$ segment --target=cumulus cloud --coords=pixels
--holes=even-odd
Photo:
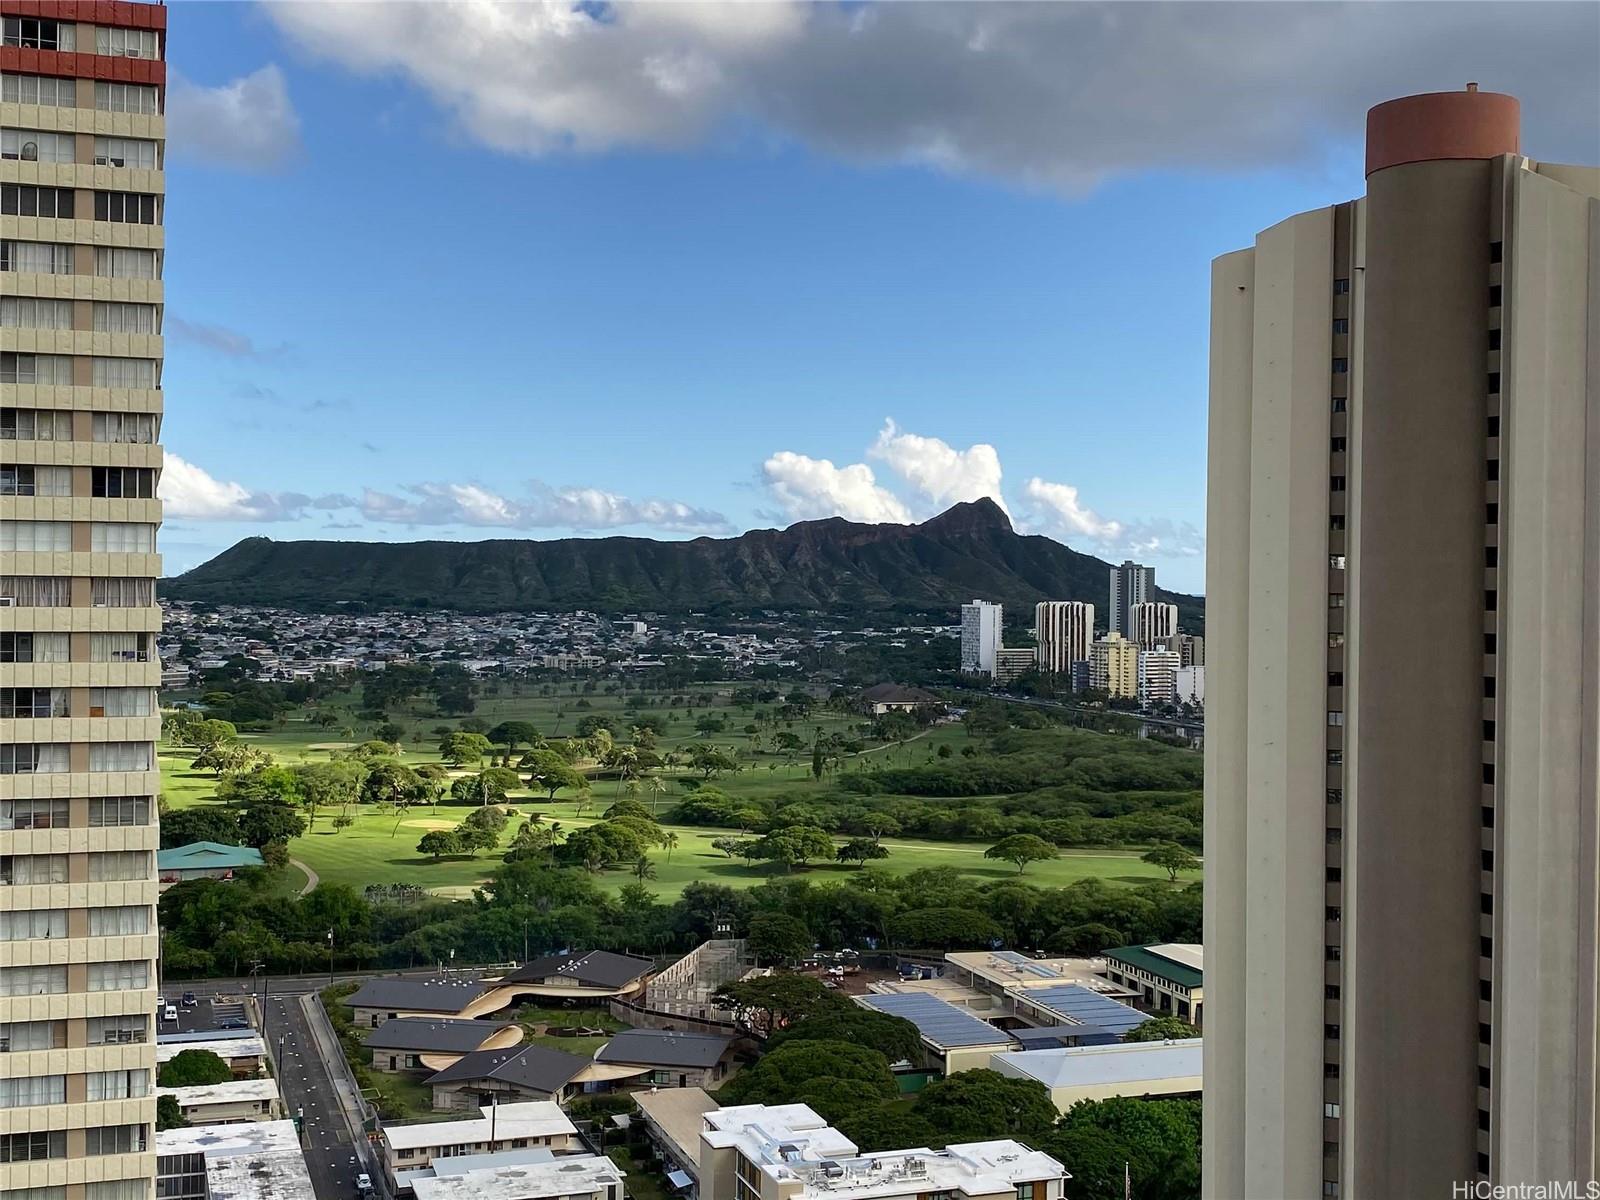
[[[815,458],[785,450],[773,454],[762,464],[763,481],[784,515],[791,520],[817,519],[835,516],[866,523],[909,523],[912,519],[909,509],[898,497],[878,484],[870,467],[861,463],[839,467],[829,460]]]
[[[189,321],[178,315],[167,313],[162,322],[163,332],[176,339],[210,349],[230,357],[245,359],[260,359],[273,357],[281,352],[282,347],[270,349],[258,347],[248,334],[220,325]],[[258,393],[254,398],[261,398],[267,393],[253,385],[245,385]]]
[[[405,486],[402,496],[366,488],[357,506],[367,520],[415,526],[455,525],[512,529],[567,528],[587,531],[632,526],[647,526],[678,532],[705,533],[728,532],[730,523],[719,513],[674,500],[650,498],[638,500],[593,487],[552,487],[534,482],[526,499],[512,499],[476,484],[427,482]]]
[[[167,119],[170,144],[176,152],[216,165],[253,171],[273,171],[292,161],[299,149],[299,119],[290,99],[284,75],[274,63],[214,88],[200,85],[175,74],[168,86]]]
[[[1024,485],[1024,495],[1038,527],[1070,543],[1081,545],[1086,542],[1105,553],[1167,557],[1191,557],[1203,553],[1204,537],[1191,523],[1159,519],[1127,522],[1103,517],[1081,501],[1078,487],[1033,477]]]
[[[1600,35],[1600,9],[1561,3],[1304,4],[895,4],[515,2],[472,0],[447,5],[279,2],[268,7],[279,26],[308,49],[360,72],[397,74],[421,88],[475,140],[502,151],[531,154],[637,146],[675,148],[750,123],[854,161],[920,164],[1077,191],[1108,178],[1151,169],[1231,169],[1320,163],[1335,140],[1358,137],[1364,108],[1398,94],[1461,87],[1469,78],[1522,97],[1527,118],[1524,145],[1541,157],[1587,159],[1600,132],[1600,75],[1592,49]]]
[[[274,522],[298,519],[308,508],[336,507],[344,497],[325,497],[320,500],[295,492],[255,492],[236,482],[218,480],[202,468],[169,451],[165,455],[159,490],[165,516],[203,520],[255,522]]]
[[[1006,509],[1001,490],[1002,469],[996,447],[986,443],[977,443],[963,451],[957,451],[943,440],[901,431],[892,419],[887,419],[868,455],[883,461],[923,496],[941,509],[952,504],[988,497]]]

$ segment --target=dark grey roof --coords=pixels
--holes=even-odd
[[[458,1062],[430,1077],[426,1082],[431,1086],[446,1083],[491,1079],[549,1094],[555,1093],[588,1064],[590,1060],[544,1047],[531,1045],[500,1050],[482,1050],[464,1055]]]
[[[600,1062],[658,1066],[707,1068],[719,1061],[731,1043],[731,1038],[722,1036],[643,1029],[631,1029],[620,1032],[609,1041],[594,1058]]]
[[[916,1026],[920,1034],[935,1045],[944,1048],[1006,1044],[1011,1040],[1009,1034],[975,1016],[971,1010],[959,1007],[927,993],[890,993],[865,995],[861,1001],[873,1010],[906,1019]]]
[[[473,975],[453,975],[426,977],[383,977],[367,980],[357,992],[347,998],[346,1003],[353,1007],[402,1011],[455,1013],[489,990],[480,977]]]
[[[514,1026],[499,1022],[479,1020],[449,1020],[420,1017],[406,1017],[387,1021],[368,1035],[365,1043],[369,1048],[407,1050],[424,1052],[464,1053],[475,1051],[494,1033]]]
[[[581,954],[561,954],[545,956],[531,961],[504,977],[504,982],[518,982],[535,983],[553,976],[569,978],[589,987],[613,989],[626,986],[650,971],[654,965],[651,959],[602,951],[592,951]]]

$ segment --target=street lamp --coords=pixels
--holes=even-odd
[[[329,954],[329,985],[332,986],[334,981],[334,930],[330,927],[327,932],[327,938]]]

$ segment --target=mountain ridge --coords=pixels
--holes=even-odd
[[[1095,602],[1103,624],[1111,564],[1043,536],[1017,534],[1003,510],[989,498],[956,505],[918,525],[865,524],[834,517],[745,532],[735,537],[664,541],[635,537],[396,542],[275,541],[265,537],[248,538],[183,575],[162,581],[162,595],[174,599],[315,609],[353,603],[371,607],[431,607],[466,611],[596,609],[606,611],[650,610],[666,612],[753,607],[890,610],[941,608],[979,597],[1015,607],[1046,598]],[[1161,598],[1178,604],[1185,629],[1203,628],[1203,598],[1164,591]]]

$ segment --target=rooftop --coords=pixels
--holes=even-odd
[[[683,1160],[696,1165],[699,1160],[701,1130],[707,1126],[703,1115],[718,1108],[717,1102],[700,1087],[686,1087],[637,1092],[632,1096],[640,1110],[672,1144]]]
[[[1097,1026],[1114,1035],[1120,1035],[1149,1019],[1148,1015],[1078,984],[1062,984],[1028,989],[1014,993],[1017,1002],[1031,1004],[1062,1020],[1073,1024]]]
[[[488,1168],[415,1179],[412,1184],[417,1200],[533,1200],[538,1197],[565,1197],[615,1186],[620,1190],[623,1174],[609,1158],[588,1155],[558,1157],[546,1162],[509,1164]]]
[[[538,1045],[528,1045],[496,1050],[479,1050],[464,1055],[456,1062],[428,1078],[429,1086],[453,1082],[493,1079],[547,1093],[556,1093],[589,1064],[591,1060]]]
[[[156,1132],[154,1149],[158,1156],[204,1153],[208,1159],[278,1150],[300,1151],[299,1137],[291,1120],[186,1126]]]
[[[205,1156],[208,1191],[212,1200],[316,1200],[293,1122],[288,1120],[234,1124],[189,1126],[155,1132],[155,1150],[158,1158],[199,1153]]]
[[[264,865],[261,851],[252,847],[234,846],[206,841],[201,841],[169,849],[158,850],[157,859],[158,871],[194,869],[229,869]]]
[[[488,1142],[492,1125],[496,1142],[522,1138],[574,1135],[575,1127],[556,1103],[547,1100],[498,1105],[491,1124],[491,1106],[480,1106],[481,1117],[456,1121],[385,1124],[383,1131],[384,1141],[393,1149],[417,1149]]]
[[[167,1062],[182,1052],[190,1050],[208,1051],[225,1060],[263,1056],[265,1052],[262,1039],[254,1033],[240,1035],[230,1034],[205,1038],[192,1038],[182,1041],[159,1041],[156,1048],[156,1057],[158,1065]]]
[[[1203,947],[1197,944],[1168,944],[1137,945],[1108,950],[1104,954],[1108,961],[1117,961],[1129,966],[1141,969],[1186,989],[1203,987]]]
[[[417,978],[394,976],[369,979],[345,1001],[352,1007],[405,1011],[451,1013],[458,1012],[491,989],[477,974],[452,974]]]
[[[390,1049],[445,1053],[465,1053],[477,1050],[486,1040],[503,1030],[518,1028],[513,1024],[483,1020],[443,1019],[424,1017],[405,1017],[389,1020],[370,1032],[364,1042],[372,1049]]]
[[[530,1147],[489,1153],[441,1157],[436,1163],[410,1170],[396,1171],[396,1191],[402,1191],[413,1186],[417,1179],[429,1179],[463,1174],[469,1171],[494,1169],[499,1167],[551,1161],[556,1156],[550,1149],[542,1147]]]
[[[1167,1042],[1119,1043],[1110,1045],[1024,1051],[998,1056],[993,1060],[994,1069],[1006,1075],[1033,1079],[1050,1088],[1140,1083],[1161,1080],[1200,1078],[1202,1074],[1202,1039],[1196,1038]]]
[[[618,1033],[595,1056],[596,1062],[708,1068],[716,1064],[727,1051],[732,1041],[730,1037],[646,1029],[630,1029]]]
[[[654,965],[651,959],[605,951],[592,951],[581,954],[557,954],[534,959],[504,976],[504,982],[537,982],[554,977],[570,979],[583,986],[607,989],[622,988],[651,971]]]
[[[222,1083],[174,1088],[157,1087],[157,1095],[173,1095],[184,1108],[203,1105],[242,1103],[265,1100],[275,1100],[280,1096],[276,1082],[270,1078],[254,1078],[227,1081]]]
[[[857,1002],[876,1011],[906,1019],[915,1025],[924,1039],[938,1048],[989,1046],[1009,1046],[1012,1040],[1006,1032],[982,1020],[968,1011],[935,996],[924,993],[885,994],[864,994]]]

